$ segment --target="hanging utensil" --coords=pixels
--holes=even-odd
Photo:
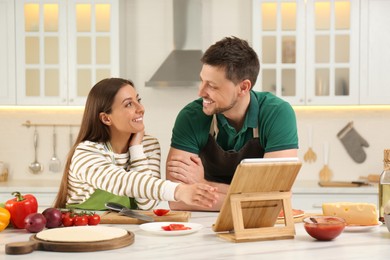
[[[321,170],[319,176],[320,174],[320,182],[326,182],[330,181],[333,175],[332,172],[328,166],[329,148],[329,143],[325,143],[324,146],[324,166]]]
[[[36,128],[35,127],[33,139],[34,149],[35,158],[34,162],[32,162],[29,166],[30,171],[34,174],[37,174],[43,171],[43,165],[38,162],[37,157],[38,138],[38,133]]]
[[[305,154],[304,157],[304,161],[310,163],[315,162],[317,158],[317,156],[315,152],[313,151],[312,146],[312,127],[310,124],[308,127],[309,139],[308,137],[309,146],[308,150]]]
[[[72,148],[74,143],[73,138],[72,128],[73,127],[69,126],[69,148],[71,149]]]
[[[59,172],[61,169],[61,163],[59,159],[57,158],[56,153],[56,135],[55,126],[53,126],[53,155],[49,163],[49,170],[52,172]]]

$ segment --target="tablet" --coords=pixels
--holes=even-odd
[[[241,161],[236,170],[219,214],[213,228],[214,232],[230,232],[234,230],[231,208],[231,202],[230,198],[232,194],[275,192],[283,192],[290,191],[297,176],[302,164],[297,157],[291,158],[279,158],[245,159]],[[276,200],[247,201],[241,202],[243,222],[245,229],[265,227],[273,227],[276,222],[277,218],[282,207],[282,200],[274,199]]]

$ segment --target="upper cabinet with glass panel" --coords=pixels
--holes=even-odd
[[[358,7],[355,2],[347,1],[293,1],[283,0],[275,1],[253,0],[253,46],[258,53],[261,61],[261,74],[256,88],[274,93],[295,105],[312,104],[358,104],[358,88],[357,75],[359,50],[358,49]]]
[[[35,1],[16,1],[15,13],[16,17],[17,73],[18,77],[17,84],[17,103],[23,105],[83,105],[90,88],[98,81],[103,78],[117,75],[119,70],[119,44],[117,27],[118,7],[117,1],[75,1],[45,0]]]

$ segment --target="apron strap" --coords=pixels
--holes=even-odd
[[[210,131],[209,132],[212,137],[216,140],[218,135],[219,130],[217,125],[217,121],[216,114],[214,114],[213,117],[210,127]]]
[[[254,138],[258,138],[259,137],[258,132],[258,127],[257,127],[253,129],[253,136]]]
[[[217,124],[217,118],[215,113],[213,116],[213,118],[210,127],[210,128],[209,132],[212,137],[216,140],[218,135],[219,130]],[[258,131],[258,127],[257,127],[253,129],[253,138],[258,138],[259,136]]]

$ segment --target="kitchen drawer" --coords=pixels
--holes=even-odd
[[[329,202],[361,202],[378,204],[378,194],[358,194],[354,193],[348,194],[349,193],[339,194],[328,194],[315,193],[311,194],[307,193],[303,194],[294,194],[293,192],[292,199],[292,204],[293,208],[307,210],[312,210],[317,211],[322,209],[322,203]]]

